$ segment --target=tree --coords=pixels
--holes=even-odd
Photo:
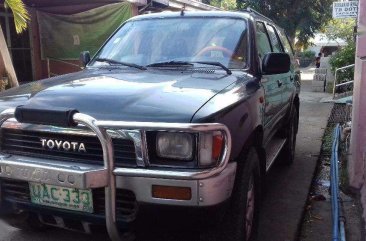
[[[333,19],[326,25],[324,29],[324,33],[329,39],[334,40],[341,39],[346,41],[348,44],[341,49],[334,55],[332,55],[329,62],[332,68],[333,73],[338,68],[353,64],[355,63],[355,56],[356,48],[355,41],[354,28],[356,24],[356,19]],[[341,82],[352,80],[354,76],[354,68],[350,68],[339,72],[337,79],[343,80]]]
[[[10,8],[13,14],[15,27],[16,27],[16,31],[18,34],[23,32],[27,27],[27,22],[30,18],[25,6],[22,0],[5,0],[4,2],[4,6]]]
[[[212,5],[213,6],[221,8],[225,10],[236,10],[237,8],[236,4],[237,6],[236,0],[208,0],[208,4]]]
[[[350,42],[347,46],[344,47],[335,54],[331,56],[329,63],[333,72],[338,68],[354,64],[355,62],[355,56],[356,46],[354,42]],[[354,76],[354,68],[348,68],[348,69],[341,71],[338,72],[337,76],[337,80],[341,80],[341,82],[343,82],[353,80]]]
[[[331,17],[331,7],[333,0],[236,0],[238,9],[242,9],[250,7],[275,21],[280,26],[284,28],[293,44],[296,37],[303,45],[307,45],[310,38],[314,37],[314,33],[322,27]]]
[[[13,13],[15,27],[18,34],[24,31],[27,27],[27,22],[29,19],[29,15],[22,0],[4,0],[4,6],[10,8]],[[15,71],[12,62],[10,55],[1,26],[0,27],[0,56],[4,65],[7,74],[10,81],[10,87],[14,87],[19,85]],[[2,81],[1,84],[3,88],[5,86],[9,83],[5,83]]]
[[[356,19],[333,19],[328,22],[328,23],[324,28],[323,33],[331,40],[335,40],[340,39],[344,40],[349,44],[354,42],[354,30],[356,23]]]

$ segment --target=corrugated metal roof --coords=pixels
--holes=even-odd
[[[38,7],[49,7],[60,6],[75,5],[94,4],[106,4],[111,3],[124,2],[121,0],[86,0],[88,1],[82,0],[23,0],[24,2],[27,6]]]
[[[133,0],[22,0],[28,6],[38,8],[45,8],[64,7],[68,7],[76,5],[81,6],[89,5],[94,7],[112,3],[124,2],[125,1],[133,3]],[[169,6],[172,7],[180,8],[184,5],[186,5],[186,10],[220,10],[220,8],[205,4],[199,1],[193,0],[163,0],[164,3],[168,2]],[[161,0],[157,0],[154,2],[160,3],[163,1]],[[4,4],[4,0],[0,0],[0,4]]]

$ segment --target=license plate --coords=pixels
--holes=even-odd
[[[93,212],[93,208],[92,191],[89,189],[84,190],[82,189],[70,188],[38,183],[29,183],[31,200],[32,203],[41,205],[54,207],[71,210],[91,213]]]

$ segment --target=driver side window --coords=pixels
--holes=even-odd
[[[256,41],[259,58],[262,60],[263,57],[268,53],[272,52],[272,48],[270,43],[269,40],[267,31],[263,22],[256,22]]]
[[[267,28],[270,39],[272,44],[273,49],[273,53],[274,52],[278,53],[283,52],[282,47],[282,46],[278,37],[278,35],[276,29],[271,25],[267,25]]]

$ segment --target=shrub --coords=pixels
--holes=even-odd
[[[329,65],[330,63],[331,67],[333,74],[337,68],[340,68],[345,66],[350,65],[355,63],[355,52],[356,48],[354,43],[349,43],[348,45],[343,48],[330,58]],[[350,68],[343,71],[339,71],[337,74],[337,79],[342,81],[339,82],[345,82],[351,80],[353,80],[354,76],[354,68]]]

